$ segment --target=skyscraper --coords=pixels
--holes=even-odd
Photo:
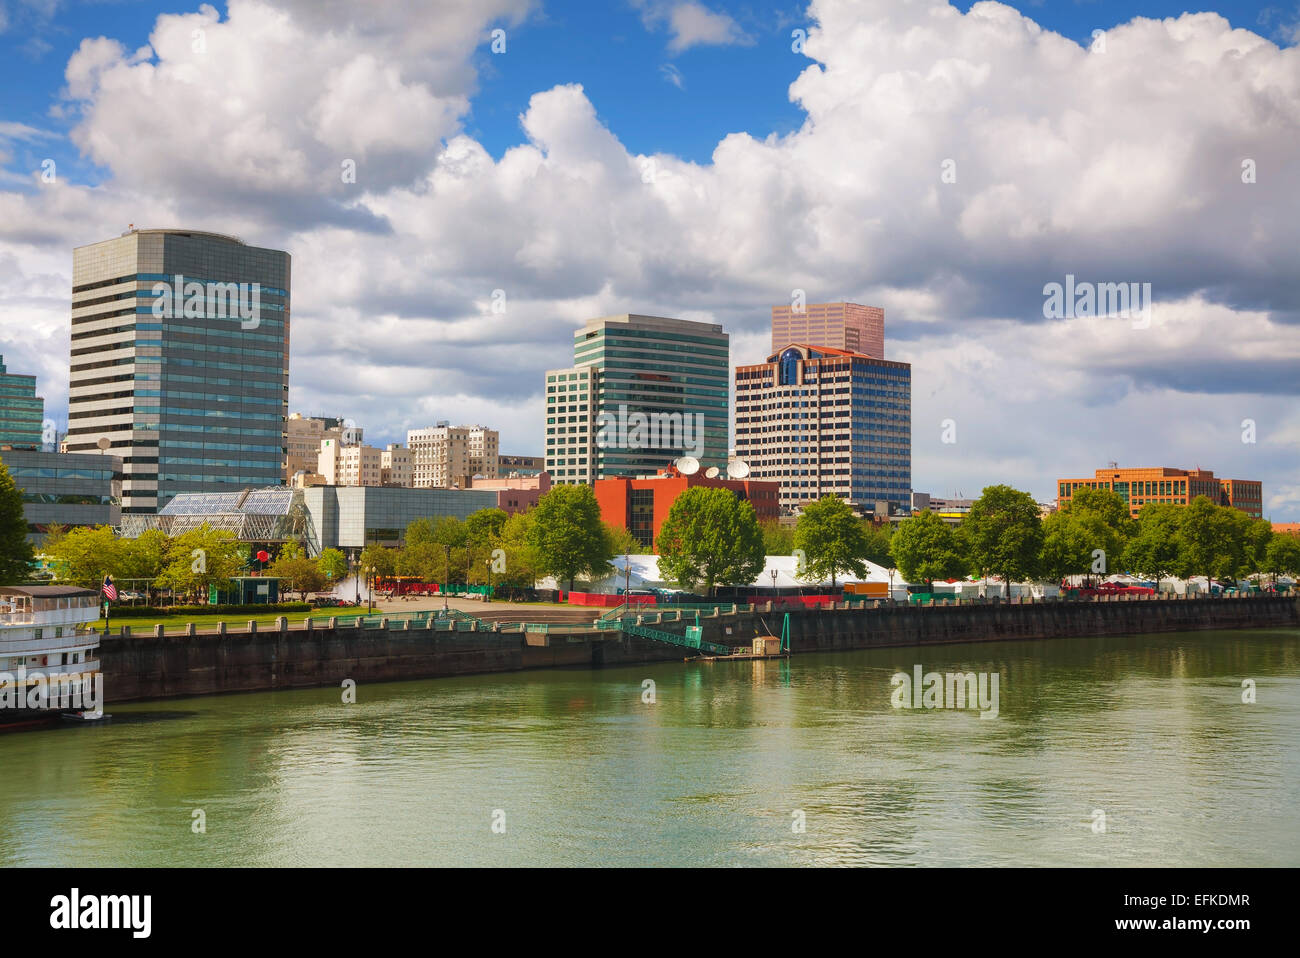
[[[231,236],[177,229],[130,229],[119,237],[73,250],[72,327],[68,451],[94,451],[102,438],[123,462],[122,513],[152,513],[179,492],[219,491],[234,487],[284,484],[289,351],[291,258],[287,252],[250,246]]]
[[[844,302],[777,306],[772,308],[772,331],[771,350],[775,352],[792,343],[803,343],[864,354],[877,359],[884,359],[884,308]]]
[[[781,508],[791,511],[829,494],[861,506],[884,501],[900,507],[910,504],[910,364],[886,361],[844,350],[793,344],[769,356],[765,363],[736,367],[736,455],[750,465],[752,478],[779,481]]]
[[[0,354],[0,446],[9,446],[15,449],[40,449],[43,442],[44,400],[36,395],[35,376],[8,373]]]
[[[593,319],[574,333],[574,366],[546,372],[546,468],[556,484],[588,483],[600,478],[652,475],[669,462],[688,454],[700,460],[702,467],[725,467],[727,461],[729,336],[720,325],[676,319],[625,314]]]

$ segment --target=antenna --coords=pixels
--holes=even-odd
[[[737,480],[747,478],[750,474],[750,467],[744,460],[732,460],[727,465],[727,473],[730,478]]]
[[[686,475],[696,474],[701,466],[697,458],[687,455],[676,460],[675,465],[677,469],[681,474]]]
[[[719,467],[713,466],[706,469],[705,475],[707,478],[714,479],[720,475]]]

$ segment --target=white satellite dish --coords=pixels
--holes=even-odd
[[[730,478],[735,479],[744,479],[750,475],[750,468],[748,464],[742,460],[732,460],[727,465],[727,473]]]
[[[681,474],[686,475],[696,474],[701,466],[697,458],[687,455],[676,460],[675,465],[677,469]]]
[[[718,467],[714,466],[708,468],[705,473],[705,477],[712,479],[716,478],[720,475],[720,471]]]

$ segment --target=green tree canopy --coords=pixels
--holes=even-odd
[[[804,553],[803,570],[798,576],[810,582],[820,582],[829,578],[833,589],[841,572],[850,572],[860,578],[866,577],[868,569],[865,561],[869,544],[862,523],[843,499],[828,495],[806,505],[802,510],[795,530],[794,547]]]
[[[374,568],[379,576],[391,576],[397,574],[397,561],[400,554],[397,550],[386,547],[377,543],[370,543],[364,547],[360,555],[358,568]],[[335,575],[334,581],[339,581],[344,575]],[[325,550],[324,555],[333,550]],[[344,574],[346,576],[346,562]]]
[[[1010,586],[1013,581],[1037,578],[1043,545],[1043,530],[1039,507],[1031,495],[1005,485],[994,485],[984,489],[960,524],[960,535],[965,544],[971,567],[986,576],[992,574],[1001,577],[1006,584],[1006,595],[1010,598]]]
[[[531,512],[511,515],[503,525],[497,540],[497,546],[505,551],[505,571],[494,573],[499,585],[531,588],[542,575],[531,539]]]
[[[540,497],[537,506],[530,512],[529,535],[534,557],[542,574],[553,576],[571,591],[577,576],[604,577],[611,568],[609,561],[613,556],[593,491],[588,485],[567,484],[554,487]]]
[[[1207,586],[1214,578],[1235,580],[1245,563],[1245,525],[1236,517],[1245,515],[1238,510],[1218,505],[1206,496],[1197,496],[1185,507],[1178,530],[1178,574],[1186,579],[1198,575],[1207,577]]]
[[[1286,575],[1300,578],[1300,535],[1274,534],[1267,547],[1264,563],[1264,570],[1272,574],[1275,583],[1278,575]]]
[[[750,584],[765,567],[763,537],[752,505],[740,499],[728,489],[701,487],[689,488],[675,500],[661,528],[658,541],[659,567],[662,576],[690,590],[703,584],[711,595],[718,584]]]
[[[328,583],[333,584],[338,582],[346,577],[348,570],[348,560],[341,550],[334,548],[329,548],[322,551],[316,560],[318,568]],[[391,568],[388,573],[380,569],[379,574],[390,574]],[[363,563],[363,567],[367,564]]]
[[[211,584],[222,590],[229,588],[230,580],[242,571],[243,563],[237,539],[229,531],[214,529],[205,522],[197,529],[190,530],[171,539],[167,554],[167,563],[157,581],[159,587],[194,597],[203,597]]]
[[[95,527],[74,527],[45,550],[47,555],[56,562],[58,581],[98,590],[106,574],[112,575],[115,581],[124,578],[124,570],[128,568],[126,540],[119,539],[112,527],[104,525]]]
[[[791,556],[795,547],[794,540],[794,527],[789,525],[782,525],[779,520],[769,519],[760,521],[760,529],[763,537],[765,554],[772,556]]]
[[[956,530],[933,512],[927,510],[915,514],[901,522],[891,538],[891,554],[904,580],[911,583],[923,582],[930,586],[937,579],[944,580],[965,575],[967,564],[959,550],[959,542]]]
[[[1124,570],[1155,580],[1158,590],[1160,580],[1173,575],[1179,564],[1179,551],[1178,532],[1184,508],[1171,503],[1149,502],[1143,506],[1138,519],[1136,533],[1128,540],[1122,558]]]
[[[26,581],[30,575],[30,565],[35,557],[31,544],[27,538],[28,524],[24,514],[21,490],[17,487],[6,465],[0,460],[0,584],[18,584]]]

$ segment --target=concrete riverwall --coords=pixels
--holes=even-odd
[[[336,685],[349,678],[359,683],[562,667],[604,667],[683,658],[689,651],[672,645],[616,632],[562,631],[563,625],[548,633],[431,631],[396,622],[388,629],[331,628],[263,630],[211,635],[114,634],[103,639],[100,650],[107,702]],[[970,604],[928,607],[827,608],[790,611],[793,653],[1023,639],[1062,639],[1085,636],[1300,626],[1300,600],[1271,597]],[[702,617],[705,641],[747,646],[755,635],[781,632],[783,614],[759,609]],[[689,621],[652,615],[644,617],[648,626],[681,634]]]

